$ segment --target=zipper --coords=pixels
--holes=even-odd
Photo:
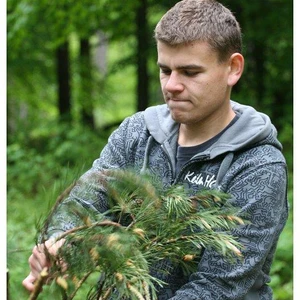
[[[176,167],[172,165],[172,160],[170,155],[169,154],[169,153],[164,145],[165,144],[161,144],[161,146],[168,159],[172,175],[171,173],[171,175],[170,182],[172,186],[175,180],[175,175],[174,177],[175,172],[174,167]]]

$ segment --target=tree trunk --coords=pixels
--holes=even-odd
[[[70,69],[69,56],[69,44],[70,43],[66,42],[57,48],[56,52],[57,62],[57,68],[58,90],[58,101],[59,115],[61,120],[66,121],[71,121],[71,97],[70,78],[70,74],[69,67]]]
[[[91,57],[90,44],[88,39],[80,39],[80,74],[81,82],[80,93],[81,115],[81,119],[82,123],[88,126],[94,130],[93,106],[92,95],[92,85],[93,79],[92,81],[91,64]]]
[[[147,0],[141,0],[138,8],[136,14],[136,24],[137,30],[136,28],[137,44],[137,111],[145,110],[148,106],[149,98],[148,88],[149,90],[148,81],[149,77],[148,72],[147,60],[148,56],[148,43],[149,39],[148,37],[147,14]]]

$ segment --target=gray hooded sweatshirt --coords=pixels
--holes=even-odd
[[[168,284],[158,290],[158,299],[187,300],[227,300],[241,299],[248,300],[272,300],[272,291],[268,284],[270,280],[269,273],[279,236],[283,229],[288,216],[287,191],[287,174],[286,163],[282,153],[282,147],[277,138],[277,132],[267,115],[257,112],[254,108],[231,101],[233,109],[238,117],[237,121],[224,132],[215,143],[202,152],[195,155],[176,173],[176,156],[179,124],[173,122],[166,104],[151,107],[124,120],[118,129],[113,132],[98,159],[94,161],[92,168],[83,175],[68,197],[58,208],[48,232],[51,237],[76,225],[76,218],[68,209],[68,204],[74,202],[103,213],[108,207],[104,191],[95,186],[91,196],[91,189],[87,193],[83,188],[95,172],[108,169],[138,168],[141,172],[147,170],[156,174],[166,187],[175,184],[183,184],[195,193],[204,188],[216,188],[232,195],[233,204],[240,208],[240,212],[247,215],[249,223],[234,229],[233,233],[243,245],[243,260],[232,264],[214,251],[207,249],[203,251],[197,272],[186,278],[177,267],[172,266],[166,261],[158,262],[157,266],[151,266],[155,276]],[[159,268],[170,271],[155,274]]]

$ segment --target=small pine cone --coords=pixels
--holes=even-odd
[[[98,261],[99,257],[99,253],[97,252],[96,248],[91,248],[89,252],[91,256],[94,261]]]
[[[126,265],[129,267],[134,267],[134,265],[131,259],[129,259],[126,261]]]
[[[63,278],[61,277],[57,277],[56,279],[56,283],[60,286],[65,290],[69,289],[68,288],[68,284],[67,281]]]
[[[132,230],[134,231],[133,232],[143,238],[145,237],[145,233],[144,230],[143,230],[140,228],[136,228]]]
[[[119,241],[119,237],[118,234],[113,233],[111,234],[107,237],[107,245],[110,247],[114,245],[115,243]]]
[[[183,260],[186,261],[192,261],[195,257],[196,256],[191,254],[187,254],[183,256]]]
[[[116,274],[115,272],[115,276],[118,282],[119,280],[119,282],[123,281],[124,277],[121,273],[117,272]]]

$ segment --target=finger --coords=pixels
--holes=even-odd
[[[28,260],[31,271],[33,276],[37,277],[44,267],[49,267],[50,265],[50,263],[47,258],[44,252],[41,251],[41,247],[40,249],[37,245],[33,250],[31,255]]]
[[[62,260],[58,263],[60,263],[61,270],[62,272],[66,272],[68,268],[67,267],[67,263],[64,261]]]
[[[66,239],[61,239],[57,241],[54,240],[54,239],[50,239],[45,242],[45,246],[46,246],[50,254],[55,256],[57,253],[60,247],[64,244],[65,240]]]
[[[23,280],[22,285],[30,292],[32,292],[34,289],[34,283],[37,278],[38,277],[35,277],[30,271],[30,274]]]
[[[39,244],[34,247],[32,251],[32,255],[29,257],[28,261],[30,268],[30,274],[24,281],[24,283],[28,289],[32,288],[32,283],[31,285],[30,280],[33,282],[39,275],[45,267],[49,268],[51,265],[51,263],[48,257],[45,252],[48,251],[50,255],[56,255],[59,248],[63,245],[64,241],[65,240],[59,240],[58,242],[54,242],[56,241],[52,239],[46,241],[45,244]]]
[[[55,240],[53,239],[49,239],[43,244],[39,244],[34,247],[32,253],[32,258],[30,259],[38,261],[39,265],[43,268],[45,266],[49,263],[48,255],[47,254],[54,256],[57,254],[59,248],[60,248],[64,241],[62,240],[55,242]]]

